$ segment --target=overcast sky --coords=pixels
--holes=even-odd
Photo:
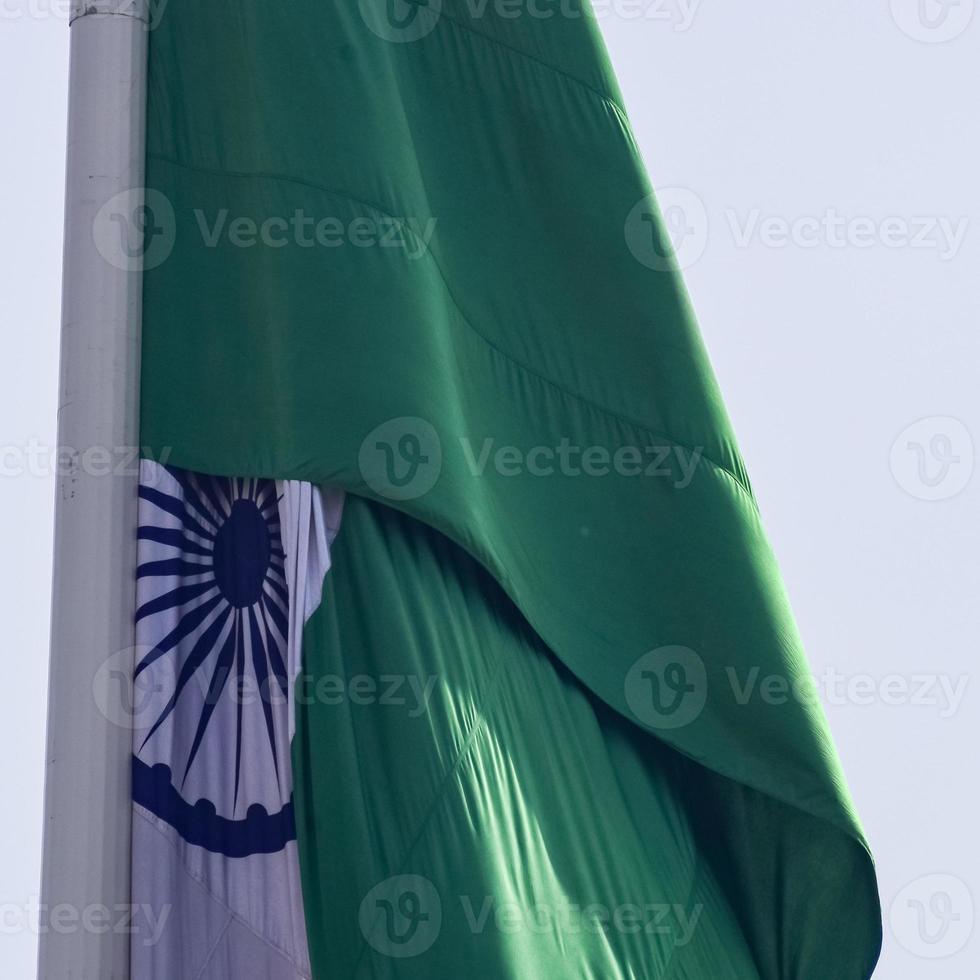
[[[770,535],[779,557],[851,786],[878,860],[887,928],[881,977],[971,980],[980,974],[972,895],[980,879],[976,841],[978,695],[972,677],[980,633],[980,479],[973,473],[973,446],[980,428],[980,228],[980,147],[976,119],[980,32],[973,1],[889,0],[754,5],[701,0],[606,0],[597,6],[640,145],[661,199]],[[3,619],[7,629],[0,723],[0,976],[32,977],[37,939],[19,912],[38,896],[53,480],[25,465],[31,445],[54,447],[67,67],[67,24],[57,0],[0,0],[0,300],[4,325],[0,411]],[[952,916],[932,915],[948,894]]]

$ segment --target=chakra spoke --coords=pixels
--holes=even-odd
[[[230,504],[228,504],[224,494],[220,491],[218,479],[190,475],[190,481],[201,496],[206,499],[217,519],[219,527],[228,516],[230,512]]]
[[[160,469],[152,485],[140,487],[140,562],[137,569],[141,601],[136,614],[138,634],[150,651],[138,664],[134,676],[145,675],[153,713],[135,739],[137,761],[151,769],[164,761],[177,799],[195,815],[197,801],[207,799],[221,819],[243,824],[283,810],[289,803],[289,785],[280,751],[288,728],[288,668],[285,662],[289,620],[289,602],[276,482],[268,479],[212,477],[168,467]],[[249,692],[254,681],[261,706],[234,694]]]
[[[175,647],[184,639],[195,631],[215,608],[223,601],[219,595],[196,607],[185,615],[171,633],[158,643],[136,668],[135,677],[139,677],[142,672],[154,664],[157,660]]]
[[[221,523],[218,513],[212,506],[204,501],[187,473],[171,468],[170,473],[177,482],[184,494],[185,504],[196,512],[200,520],[211,526],[213,531],[217,531]]]
[[[259,627],[253,609],[249,609],[248,613],[250,630],[252,638],[251,649],[252,663],[261,696],[266,732],[272,752],[277,778],[279,774],[278,755],[275,726],[271,701],[272,695],[269,683],[269,674],[267,660],[262,647]]]
[[[173,577],[191,577],[207,573],[213,575],[213,564],[209,561],[198,564],[179,558],[174,558],[143,563],[137,567],[137,578],[152,577],[168,578]]]
[[[213,581],[205,581],[190,585],[181,586],[141,605],[136,614],[136,621],[138,622],[147,616],[184,605],[188,602],[218,588]]]
[[[153,488],[145,487],[139,487],[139,497],[152,503],[160,509],[174,516],[184,524],[185,529],[190,530],[200,537],[207,540],[213,538],[213,533],[201,525],[188,511],[183,501]]]
[[[182,552],[209,557],[212,553],[209,548],[192,540],[179,530],[146,525],[138,529],[138,540],[146,540],[173,547]]]
[[[242,763],[242,739],[243,725],[242,721],[243,703],[243,698],[242,694],[245,672],[244,637],[243,622],[244,614],[243,610],[236,610],[235,626],[236,646],[236,662],[238,691],[236,721],[235,778],[235,784],[233,800],[233,807],[237,809]]]
[[[174,710],[185,687],[213,651],[220,635],[231,614],[230,609],[225,609],[200,637],[184,663],[180,672],[175,689],[165,708],[144,740],[144,746]]]
[[[186,764],[183,779],[184,784],[191,768],[202,742],[209,723],[218,703],[219,698],[227,682],[231,669],[234,653],[235,630],[231,629],[219,655],[211,678],[203,709],[201,713],[193,744]],[[239,698],[239,711],[242,699]]]
[[[269,640],[267,647],[267,653],[269,661],[280,688],[281,693],[285,696],[288,691],[288,672],[280,650],[278,644],[272,641],[272,629],[265,617],[267,611],[271,612],[264,602],[259,608],[262,614],[263,624],[266,630],[266,635]],[[287,633],[283,630],[280,632],[284,641]]]

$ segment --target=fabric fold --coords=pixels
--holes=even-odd
[[[173,0],[151,40],[146,179],[172,207],[173,250],[166,261],[145,275],[141,441],[179,466],[215,474],[309,481],[383,504],[445,536],[490,573],[538,639],[595,698],[655,746],[666,745],[692,764],[690,808],[710,823],[699,839],[725,856],[716,873],[761,977],[867,977],[877,957],[881,929],[873,866],[811,684],[802,646],[744,468],[596,29],[590,17],[504,17],[494,4],[438,3],[414,13],[403,3],[298,1],[287,6]]]

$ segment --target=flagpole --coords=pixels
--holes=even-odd
[[[54,563],[39,959],[39,980],[126,980],[129,976],[129,923],[123,920],[130,893],[130,732],[125,720],[134,634],[137,475],[139,354],[142,277],[130,225],[140,228],[138,213],[143,198],[146,66],[150,0],[72,0],[70,81]]]

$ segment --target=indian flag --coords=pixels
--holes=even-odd
[[[755,499],[587,0],[534,4],[438,0],[169,0],[150,35],[137,612],[133,762],[133,899],[164,923],[151,944],[132,939],[134,979],[443,978],[629,980],[864,980],[879,955],[880,919],[873,864],[833,749]]]

